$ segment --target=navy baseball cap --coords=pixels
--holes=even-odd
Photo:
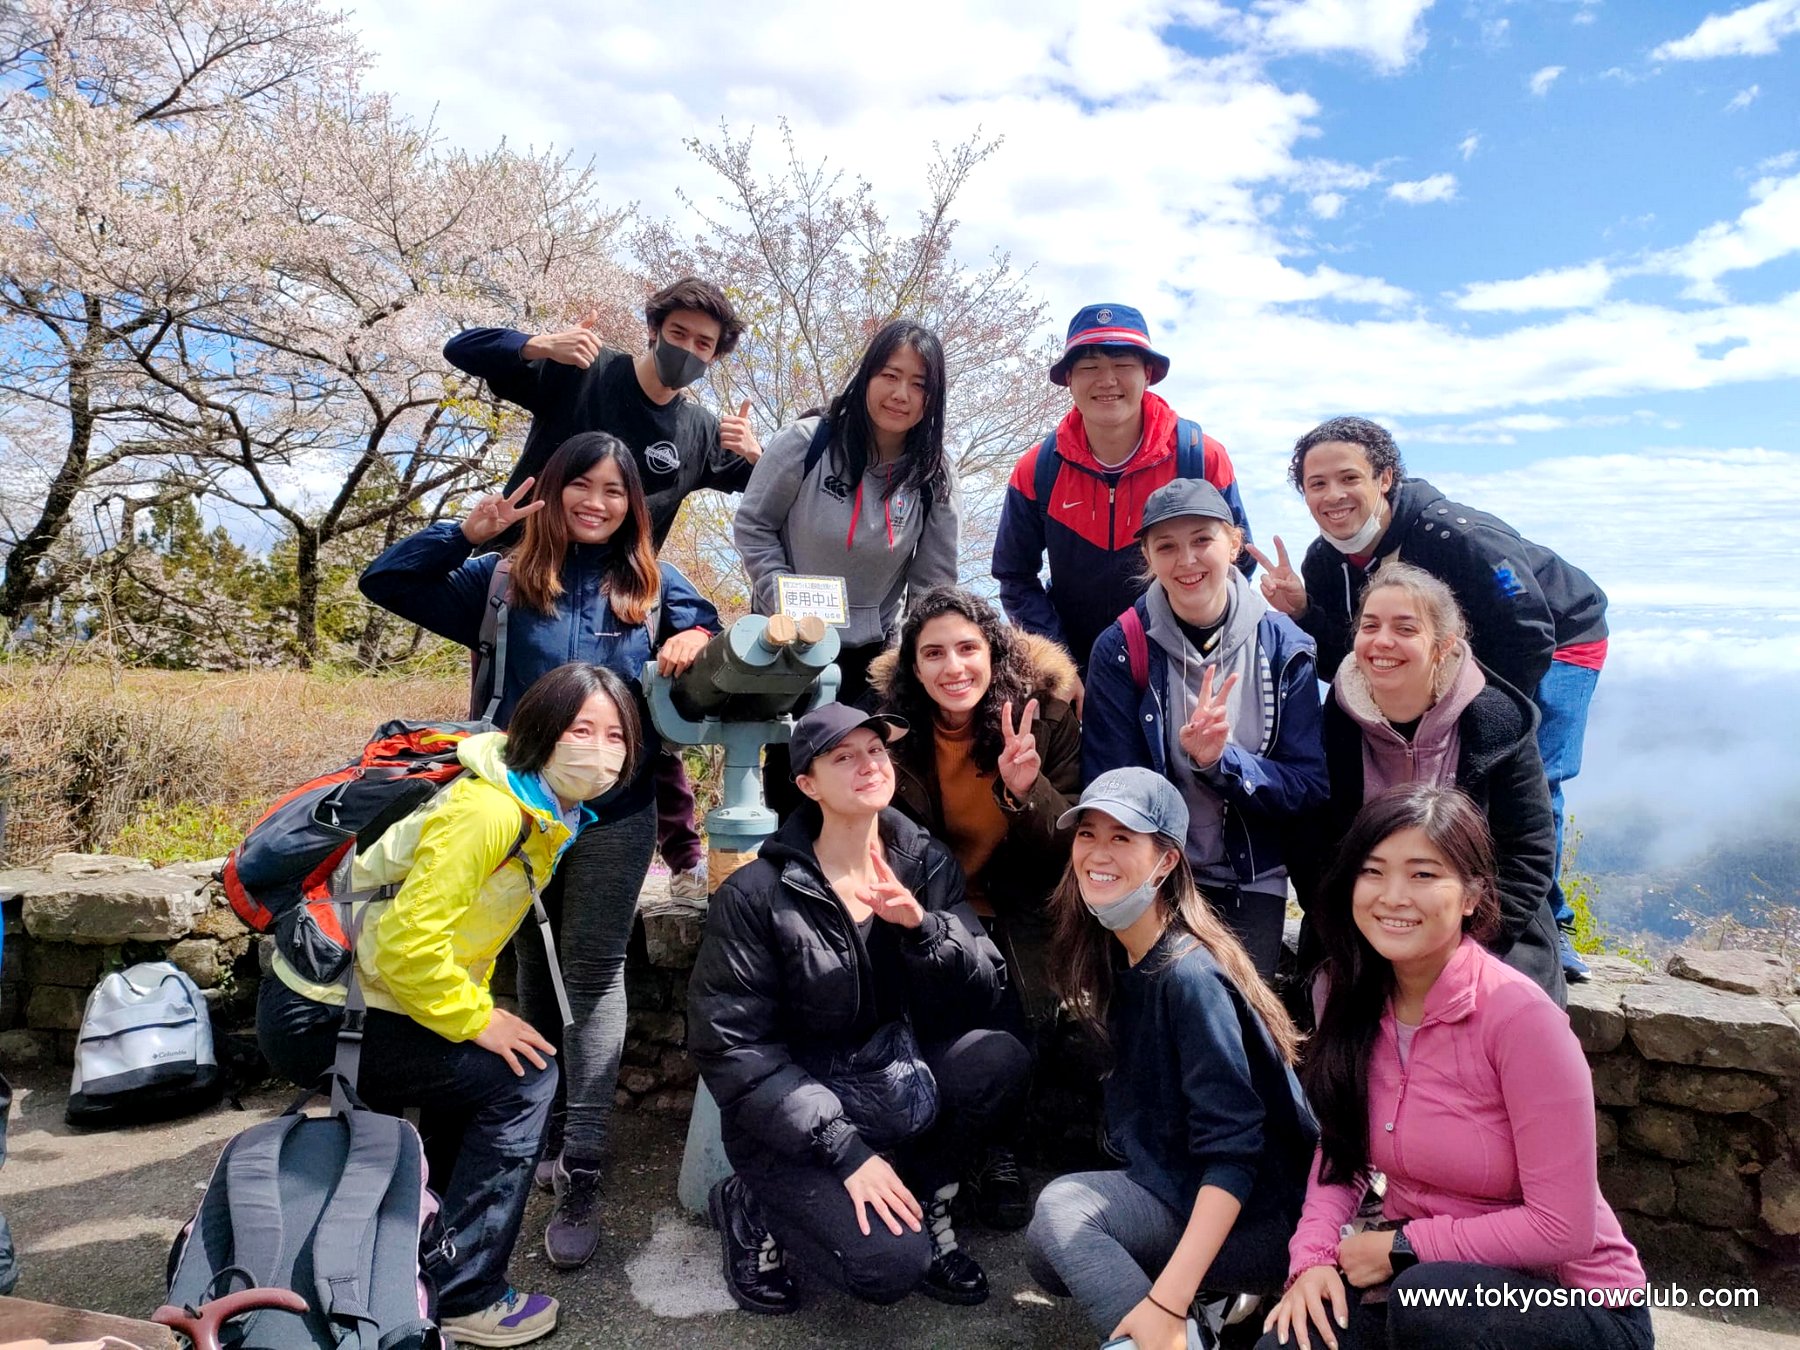
[[[1167,520],[1185,517],[1200,517],[1220,520],[1229,524],[1235,523],[1231,509],[1217,488],[1205,480],[1176,478],[1151,493],[1145,502],[1142,519],[1135,537],[1141,540],[1150,528]]]
[[[813,760],[834,747],[854,730],[865,728],[874,731],[885,744],[891,744],[907,734],[910,725],[903,718],[886,714],[870,714],[846,704],[833,701],[809,712],[795,722],[790,740],[790,767],[795,778],[808,771]]]
[[[1057,822],[1057,829],[1071,828],[1085,811],[1096,810],[1103,812],[1131,830],[1141,833],[1163,834],[1178,840],[1186,840],[1189,819],[1188,809],[1179,791],[1167,779],[1147,768],[1133,766],[1108,771],[1095,778],[1084,791],[1077,805],[1064,812]]]
[[[1147,373],[1147,383],[1153,385],[1165,378],[1170,368],[1169,358],[1152,348],[1145,319],[1137,308],[1119,304],[1096,304],[1082,308],[1069,323],[1063,355],[1048,369],[1051,382],[1060,386],[1067,386],[1069,368],[1082,348],[1094,346],[1136,348],[1144,354]]]

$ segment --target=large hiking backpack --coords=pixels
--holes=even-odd
[[[198,1349],[220,1345],[246,1350],[435,1350],[444,1343],[436,1324],[436,1291],[423,1265],[452,1258],[453,1248],[437,1223],[437,1200],[426,1187],[427,1170],[419,1135],[408,1121],[371,1112],[340,1081],[333,1086],[346,1100],[329,1114],[311,1117],[300,1113],[312,1094],[304,1094],[281,1116],[243,1131],[223,1150],[196,1213],[173,1243],[168,1264],[168,1302],[154,1318],[187,1334]]]
[[[218,1097],[221,1087],[209,1013],[200,990],[189,976],[168,962],[148,962],[106,975],[89,995],[79,1031],[66,1118],[72,1124],[95,1125],[168,1117],[202,1109]]]

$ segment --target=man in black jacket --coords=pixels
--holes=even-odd
[[[1388,430],[1362,417],[1337,417],[1321,424],[1298,439],[1290,465],[1290,479],[1302,494],[1321,532],[1296,573],[1279,538],[1275,562],[1263,557],[1265,597],[1317,640],[1320,677],[1330,679],[1352,646],[1351,620],[1369,578],[1387,561],[1401,559],[1434,574],[1451,587],[1468,623],[1470,644],[1481,663],[1534,701],[1540,712],[1538,740],[1552,799],[1559,873],[1564,827],[1563,785],[1579,772],[1588,710],[1607,647],[1606,596],[1587,574],[1493,516],[1450,500],[1422,479],[1407,479],[1397,446]],[[1575,915],[1555,883],[1551,895],[1561,933],[1561,952],[1566,978],[1582,980],[1589,970],[1567,941]]]

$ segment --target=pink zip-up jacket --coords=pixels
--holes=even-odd
[[[1428,994],[1404,1069],[1400,1063],[1392,1006],[1385,1012],[1367,1069],[1371,1166],[1388,1177],[1383,1217],[1405,1221],[1407,1237],[1421,1261],[1458,1261],[1504,1267],[1554,1279],[1567,1288],[1636,1288],[1646,1284],[1642,1266],[1598,1186],[1595,1107],[1590,1070],[1565,1015],[1536,984],[1466,936]],[[1340,1227],[1357,1211],[1361,1188],[1321,1183],[1316,1153],[1300,1223],[1290,1243],[1290,1274],[1337,1262]]]

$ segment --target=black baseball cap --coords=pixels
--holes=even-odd
[[[795,722],[790,740],[790,767],[795,778],[808,771],[813,760],[833,748],[849,734],[857,729],[866,728],[875,732],[885,744],[891,744],[908,733],[909,725],[903,718],[886,714],[870,714],[849,705],[832,701],[808,713]]]
[[[1135,536],[1141,540],[1146,532],[1155,525],[1171,519],[1183,517],[1200,517],[1217,519],[1229,524],[1235,523],[1229,506],[1217,488],[1205,480],[1177,478],[1152,492],[1146,501],[1141,521]]]

